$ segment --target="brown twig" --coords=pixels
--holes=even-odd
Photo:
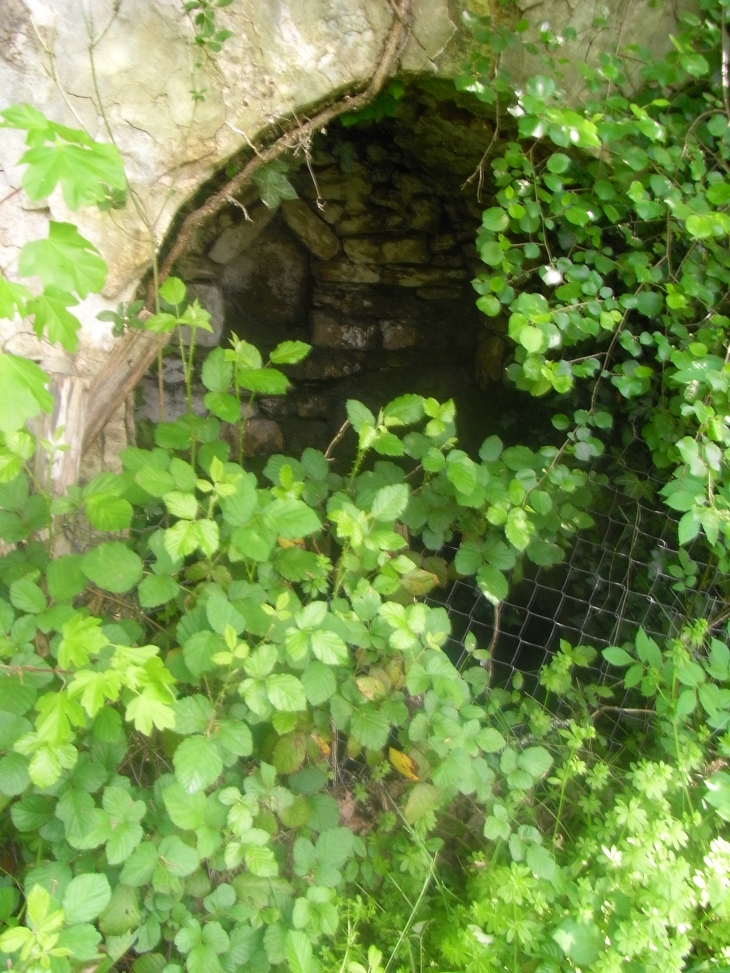
[[[349,420],[345,420],[333,439],[330,443],[325,453],[325,458],[329,460],[332,456],[332,453],[334,449],[342,439],[350,426]]]
[[[477,199],[480,203],[484,180],[484,171],[486,163],[499,137],[501,124],[498,98],[495,104],[495,127],[490,141],[475,170],[465,181],[461,187],[462,192],[478,175]]]

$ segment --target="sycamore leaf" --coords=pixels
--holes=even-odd
[[[24,358],[0,352],[0,431],[7,434],[21,429],[27,419],[35,417],[42,410],[49,413],[53,407],[53,398],[45,387],[50,380],[48,375],[33,362]]]
[[[28,314],[34,315],[33,327],[38,337],[42,338],[45,330],[48,342],[61,344],[67,351],[75,352],[78,342],[77,333],[81,325],[79,319],[66,308],[77,305],[78,301],[69,293],[53,286],[47,286],[41,295],[30,299],[27,303]]]
[[[47,198],[60,181],[65,203],[70,209],[76,210],[83,206],[104,202],[107,196],[106,186],[123,192],[126,182],[122,160],[115,146],[85,141],[90,144],[71,144],[55,140],[52,145],[37,145],[24,154],[20,162],[28,166],[23,178],[23,187],[30,198],[35,201]],[[66,137],[74,131],[60,126],[52,126]],[[52,138],[54,133],[50,131],[44,138]]]
[[[98,293],[103,286],[106,276],[107,266],[91,243],[79,234],[75,225],[51,221],[47,240],[31,241],[24,246],[21,252],[18,265],[19,274],[24,277],[37,275],[45,288],[54,287],[62,291],[73,292],[83,299],[91,292]]]
[[[24,316],[26,312],[25,307],[25,301],[31,296],[29,291],[23,285],[7,281],[4,277],[0,276],[0,318],[7,318],[12,320],[17,310],[20,315]]]

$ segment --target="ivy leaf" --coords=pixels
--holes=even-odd
[[[56,288],[58,292],[73,292],[82,300],[90,293],[100,293],[105,281],[107,266],[91,243],[79,234],[75,225],[51,221],[47,240],[30,241],[22,248],[18,264],[18,273],[24,277],[37,275],[45,288]]]
[[[197,735],[186,738],[177,748],[173,758],[173,763],[175,770],[175,776],[187,794],[193,794],[206,788],[215,782],[222,772],[223,766],[221,757],[217,748],[209,738]]]
[[[0,318],[7,318],[12,320],[16,313],[24,317],[26,313],[25,302],[31,295],[27,288],[21,284],[10,282],[0,275]]]

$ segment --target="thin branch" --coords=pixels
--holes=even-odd
[[[344,436],[350,425],[350,421],[346,419],[325,451],[325,459],[331,459],[334,448],[337,446]]]
[[[728,45],[726,25],[726,9],[723,5],[721,16],[721,32],[722,50],[721,71],[723,102],[727,119],[730,123],[730,100],[728,92],[729,84],[728,77],[729,73],[728,69],[729,59]]]
[[[501,121],[498,97],[495,104],[495,127],[490,141],[475,170],[465,181],[461,187],[462,192],[478,175],[477,199],[481,204],[481,196],[484,180],[484,172],[485,166],[496,143],[499,137],[501,125]]]

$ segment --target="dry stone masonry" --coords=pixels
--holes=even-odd
[[[501,368],[505,347],[497,324],[477,313],[471,281],[479,267],[474,241],[481,210],[473,193],[460,188],[493,131],[489,118],[458,107],[454,87],[412,84],[393,117],[351,129],[336,123],[315,142],[309,164],[293,158],[289,177],[299,196],[272,210],[260,202],[233,206],[205,229],[176,269],[212,316],[214,333],[205,335],[205,347],[224,343],[232,331],[266,351],[283,339],[298,338],[314,345],[310,358],[288,372],[294,384],[287,396],[260,400],[249,419],[246,447],[249,454],[266,454],[283,448],[294,453],[308,445],[324,449],[345,418],[345,399],[355,396],[376,409],[398,393],[416,391],[444,399],[454,397],[463,417],[488,417],[495,394],[501,394]],[[186,410],[179,354],[171,345],[164,368],[166,419]],[[138,418],[156,420],[160,416],[157,376],[144,379]],[[202,389],[196,390],[195,405],[202,410]]]

